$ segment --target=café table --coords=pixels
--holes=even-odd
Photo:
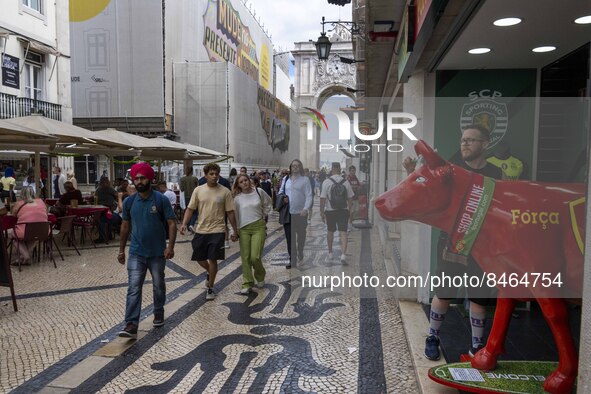
[[[17,216],[16,216],[10,214],[6,215],[0,216],[0,227],[2,231],[6,231],[10,229],[13,229],[17,223],[18,219]],[[48,214],[48,220],[51,224],[52,226],[56,224],[57,220],[57,217],[53,214],[49,213],[51,214]]]
[[[75,208],[70,206],[66,208],[67,215],[74,215],[80,217],[91,216],[94,212],[99,211],[104,212],[108,220],[112,215],[109,208],[103,205],[80,205]]]
[[[94,215],[98,212],[108,220],[112,219],[112,213],[109,208],[103,205],[80,205],[77,207],[67,207],[66,212],[67,216],[73,215],[77,217],[74,221],[74,227],[81,227],[80,242],[84,242],[84,238],[85,231],[90,235],[93,227],[98,226],[99,219]]]
[[[49,198],[47,198],[43,200],[47,206],[54,206],[59,200],[60,199]]]

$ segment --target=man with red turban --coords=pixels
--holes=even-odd
[[[119,336],[136,339],[141,309],[142,289],[147,270],[150,271],[153,281],[154,317],[153,326],[158,327],[164,325],[164,306],[166,299],[165,278],[164,271],[166,260],[174,257],[174,248],[176,237],[176,218],[169,200],[160,193],[151,189],[151,182],[154,177],[154,171],[148,163],[140,162],[131,167],[131,176],[137,192],[123,201],[122,222],[120,233],[120,248],[118,258],[119,263],[125,264],[125,249],[131,226],[131,240],[127,265],[128,273],[128,287],[125,317],[126,325],[124,329],[119,332]],[[168,246],[165,244],[168,231]]]

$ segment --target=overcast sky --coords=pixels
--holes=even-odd
[[[313,40],[316,41],[322,29],[321,24],[321,17],[325,16],[326,20],[339,20],[350,21],[352,17],[351,4],[344,6],[330,5],[327,0],[247,0],[247,5],[256,13],[256,17],[270,34],[275,49],[284,51],[294,49],[294,42]],[[330,29],[330,24],[325,27]]]

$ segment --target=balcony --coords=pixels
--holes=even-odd
[[[61,105],[34,99],[23,97],[19,97],[3,93],[0,93],[0,119],[4,119],[18,117],[27,116],[32,114],[39,113],[48,118],[61,121]]]

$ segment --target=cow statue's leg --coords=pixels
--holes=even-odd
[[[504,353],[504,344],[510,320],[516,301],[510,298],[498,298],[495,314],[491,331],[486,344],[484,348],[479,351],[471,361],[471,365],[475,368],[488,371],[493,370],[496,366],[497,355]]]
[[[544,384],[544,390],[551,393],[570,393],[577,375],[577,365],[578,365],[575,347],[570,330],[568,322],[568,311],[566,303],[564,299],[554,298],[539,298],[537,300],[541,308],[545,318],[551,329],[555,340],[559,355],[559,363],[558,368],[549,375]]]

